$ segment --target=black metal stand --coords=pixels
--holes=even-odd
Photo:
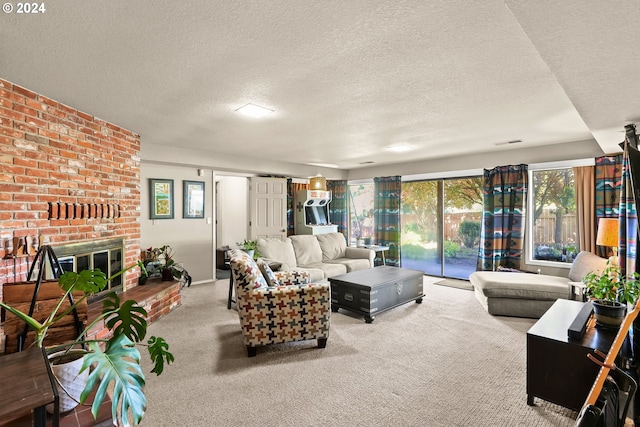
[[[34,311],[41,283],[45,277],[45,263],[47,259],[52,270],[53,278],[58,279],[64,272],[64,271],[53,250],[49,245],[44,245],[39,247],[27,276],[27,281],[31,280],[36,264],[38,264],[39,268],[37,277],[35,281],[35,286],[34,293],[32,298],[28,315],[32,317]],[[84,334],[84,327],[80,319],[76,308],[74,307],[72,311],[74,318],[74,323],[79,335]],[[29,327],[26,323],[24,329],[18,338],[18,352],[22,351],[26,340]],[[73,296],[69,293],[68,298],[70,305],[74,304]]]

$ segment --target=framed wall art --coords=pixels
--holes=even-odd
[[[174,198],[173,179],[158,179],[150,178],[150,219],[174,219]]]
[[[183,218],[204,218],[204,206],[205,196],[204,194],[205,182],[199,181],[191,181],[183,180]]]

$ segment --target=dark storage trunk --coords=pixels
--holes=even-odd
[[[380,266],[370,269],[357,271],[329,278],[331,285],[332,311],[337,311],[341,308],[364,314],[366,322],[370,323],[374,320],[374,315],[414,300],[418,303],[422,303],[423,293],[423,272],[419,271],[389,266]]]

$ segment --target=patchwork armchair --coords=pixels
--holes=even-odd
[[[316,339],[318,348],[325,348],[328,339],[331,313],[330,288],[329,283],[309,283],[309,273],[288,271],[274,273],[263,260],[255,261],[242,251],[234,250],[230,253],[230,265],[236,293],[236,304],[244,341],[249,357],[255,356],[257,347],[272,344]]]

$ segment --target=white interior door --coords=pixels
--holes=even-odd
[[[287,180],[283,178],[275,178],[251,177],[250,202],[250,214],[249,235],[253,241],[259,237],[285,237],[287,228]]]

